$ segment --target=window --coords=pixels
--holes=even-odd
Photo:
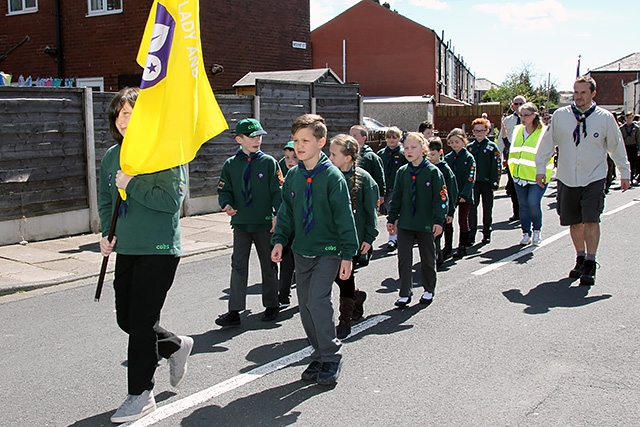
[[[37,0],[9,0],[9,14],[20,13],[28,13],[37,12]]]
[[[122,13],[122,0],[88,0],[88,6],[89,10],[88,15],[100,15],[116,13]]]
[[[90,87],[94,91],[104,92],[104,77],[89,77],[87,78],[76,78],[76,87]]]

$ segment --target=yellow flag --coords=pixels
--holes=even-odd
[[[216,101],[205,71],[200,37],[199,0],[155,0],[151,8],[138,54],[137,61],[144,69],[138,97],[123,142],[120,160],[122,171],[131,176],[156,172],[187,163],[193,160],[201,145],[229,127]]]

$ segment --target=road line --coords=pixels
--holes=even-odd
[[[258,379],[264,376],[298,362],[311,355],[312,351],[312,347],[308,346],[303,349],[266,364],[253,369],[246,373],[241,374],[194,394],[166,405],[158,408],[157,410],[135,422],[123,424],[121,426],[136,427],[141,427],[148,426],[203,403]],[[366,320],[352,327],[352,331],[349,337],[354,336],[390,318],[388,315],[377,315]]]
[[[508,263],[516,260],[535,251],[539,247],[543,247],[569,234],[569,229],[566,230],[544,239],[538,247],[531,245],[520,251],[511,255],[473,272],[471,274],[478,276],[483,275],[499,268]],[[607,216],[615,214],[636,204],[640,201],[633,201],[602,214],[602,216]]]

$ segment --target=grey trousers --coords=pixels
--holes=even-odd
[[[424,290],[431,293],[435,291],[437,275],[436,270],[436,263],[435,242],[433,233],[408,230],[398,228],[397,254],[399,274],[400,278],[400,286],[399,297],[408,297],[412,295],[412,277],[413,255],[413,247],[414,241],[417,241],[420,257],[420,264],[423,286]]]
[[[322,362],[339,362],[341,358],[341,342],[336,337],[335,326],[333,317],[334,313],[331,298],[331,294],[334,280],[340,268],[341,258],[337,256],[306,257],[294,252],[298,301],[301,321],[308,339],[314,350],[310,359]]]
[[[256,232],[249,232],[238,229],[233,229],[233,252],[231,260],[230,298],[228,306],[230,311],[243,311],[246,307],[246,300],[250,252],[252,243],[255,245],[260,264],[262,276],[262,303],[265,308],[278,308],[278,292],[277,265],[271,261],[271,245],[270,241],[271,235],[270,231]]]

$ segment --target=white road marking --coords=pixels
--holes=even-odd
[[[569,228],[563,231],[543,240],[538,247],[531,245],[520,251],[511,255],[473,272],[471,273],[478,276],[483,275],[499,268],[508,263],[516,260],[535,251],[539,247],[543,247],[569,234]],[[615,214],[636,204],[640,201],[633,201],[602,214],[602,216],[607,216]]]
[[[134,422],[123,424],[121,426],[136,427],[149,426],[174,415],[208,401],[216,397],[233,390],[258,379],[264,376],[298,362],[311,355],[313,347],[309,346],[301,350],[266,364],[253,369],[246,373],[241,374],[194,394],[161,407],[150,414]],[[352,331],[349,337],[354,336],[390,318],[388,315],[377,315],[366,320],[352,327]]]

